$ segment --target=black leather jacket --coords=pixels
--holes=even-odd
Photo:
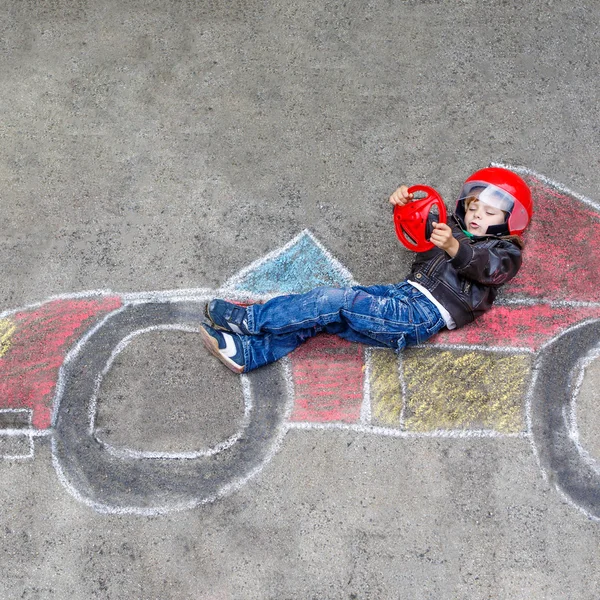
[[[433,296],[450,313],[458,328],[472,321],[491,308],[500,287],[515,276],[522,264],[521,251],[518,245],[509,240],[492,237],[479,237],[469,238],[463,231],[459,219],[453,214],[448,220],[454,236],[459,242],[459,249],[455,257],[451,258],[442,250],[436,247],[426,252],[417,253],[408,279],[421,285],[429,291]]]

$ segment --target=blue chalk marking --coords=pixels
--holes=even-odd
[[[326,285],[340,287],[356,284],[351,274],[307,231],[303,231],[287,245],[252,264],[227,283],[225,287],[233,290],[248,292],[259,295],[294,293],[301,293],[318,286]]]

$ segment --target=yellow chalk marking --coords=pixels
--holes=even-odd
[[[374,350],[371,355],[370,392],[371,396],[371,418],[375,424],[399,427],[403,403],[402,391],[399,373],[398,357],[392,350]]]
[[[11,321],[7,319],[0,319],[0,358],[4,356],[9,349],[11,345],[11,339],[12,335],[16,329],[16,325]]]
[[[507,354],[477,351],[443,351],[431,349],[415,349],[405,352],[403,362],[406,397],[405,419],[404,424],[407,430],[422,432],[440,429],[491,429],[503,433],[517,433],[525,430],[523,402],[531,370],[531,356],[527,354]]]

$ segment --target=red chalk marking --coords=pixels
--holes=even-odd
[[[22,312],[9,316],[17,328],[11,337],[11,346],[0,360],[0,408],[27,408],[33,410],[32,424],[34,428],[45,429],[50,426],[53,395],[57,381],[59,369],[69,349],[97,319],[121,306],[121,300],[117,297],[58,300],[49,302],[33,310]]]
[[[600,318],[600,308],[553,307],[546,305],[536,305],[532,306],[498,306],[481,316],[477,321],[460,329],[450,331],[444,330],[431,339],[431,344],[483,345],[493,347],[526,347],[536,352],[542,345],[568,328],[589,318]]]
[[[364,359],[362,346],[330,335],[321,335],[306,342],[291,355],[292,367],[295,389],[295,406],[290,421],[323,422],[357,422],[359,418],[363,399]]]
[[[523,265],[518,275],[505,289],[505,294],[537,298],[543,301],[600,301],[600,245],[591,242],[600,238],[600,213],[576,198],[555,189],[531,177],[526,178],[532,190],[535,212],[530,228],[525,234],[526,247],[523,253]],[[434,344],[480,345],[494,347],[525,347],[536,351],[545,343],[568,328],[586,319],[600,317],[600,310],[596,308],[551,307],[547,305],[513,306],[496,307],[465,328],[451,332],[443,331],[430,341]]]
[[[529,177],[527,181],[532,190],[535,211],[530,228],[524,235],[526,246],[523,253],[523,265],[518,275],[506,288],[506,294],[517,294],[547,300],[599,301],[600,283],[600,246],[597,242],[600,238],[600,213],[577,199]]]

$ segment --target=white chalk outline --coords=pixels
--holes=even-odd
[[[284,370],[287,387],[287,415],[271,451],[265,461],[250,474],[226,486],[211,499],[174,506],[170,505],[156,509],[143,509],[133,508],[117,509],[100,505],[81,496],[77,490],[72,489],[56,458],[54,437],[52,441],[52,453],[54,466],[62,483],[77,499],[101,512],[116,513],[131,513],[152,515],[186,509],[215,500],[228,494],[240,487],[269,462],[278,449],[289,429],[344,430],[401,438],[428,437],[459,438],[501,437],[529,438],[537,461],[543,476],[547,481],[547,475],[542,467],[532,434],[531,411],[532,394],[537,380],[538,367],[533,363],[528,391],[525,397],[525,411],[526,431],[513,434],[502,433],[492,430],[437,430],[430,432],[412,432],[401,429],[370,426],[371,415],[370,396],[371,359],[374,348],[365,348],[365,361],[366,367],[360,424],[293,422],[288,420],[294,405],[295,393],[289,358],[279,362]],[[53,426],[64,387],[64,368],[87,340],[109,318],[132,304],[156,301],[204,301],[216,296],[232,294],[241,301],[258,301],[266,299],[277,294],[256,294],[235,287],[253,270],[280,255],[307,236],[321,249],[335,270],[353,286],[356,282],[351,274],[313,235],[309,230],[305,229],[288,243],[252,263],[230,279],[219,289],[200,288],[134,293],[116,293],[109,290],[98,290],[52,296],[43,301],[0,313],[0,319],[22,311],[32,310],[50,301],[103,296],[116,296],[123,302],[123,306],[107,315],[80,339],[67,355],[60,370],[53,405]],[[417,346],[434,350],[462,350],[507,353],[527,353],[541,355],[545,347],[559,338],[595,319],[588,319],[564,330],[536,349],[516,347],[493,347],[477,345],[425,344]],[[600,210],[598,203],[530,169],[492,162],[490,166],[506,168],[515,172],[531,176],[562,193],[569,195],[596,210]],[[507,305],[600,308],[600,302],[558,301],[546,301],[529,298],[501,298],[497,300],[497,305]],[[577,427],[575,395],[570,412],[567,416],[570,434],[578,444],[579,436]],[[580,361],[576,368],[580,370],[578,381],[583,381],[586,361]],[[34,430],[31,437],[52,435],[52,429],[42,431]],[[587,514],[585,510],[575,504],[556,486],[567,502]],[[399,358],[399,371],[403,367]],[[403,387],[403,404],[405,392]]]
[[[594,470],[600,473],[598,464],[581,445],[579,441],[579,432],[576,415],[576,398],[584,379],[585,359],[581,359],[572,369],[571,375],[572,379],[575,372],[578,372],[570,403],[570,411],[564,416],[569,433],[582,459]],[[508,169],[520,174],[530,176],[562,193],[573,197],[596,211],[600,212],[600,203],[526,167],[492,162],[490,166]],[[533,393],[537,379],[539,366],[534,365],[529,390],[525,399],[527,428],[530,440],[536,460],[545,481],[549,482],[549,477],[542,465],[538,450],[532,434],[532,422],[531,407]],[[544,348],[557,339],[597,319],[592,318],[575,324],[557,334],[550,340],[540,346],[536,353],[540,363],[544,360],[543,353]],[[555,307],[569,307],[598,308],[600,303],[571,301],[557,301],[541,303]],[[571,506],[579,510],[591,520],[600,521],[600,517],[597,517],[574,502],[562,489],[558,484],[554,482],[554,487],[565,501]],[[534,299],[515,300],[503,298],[497,304],[537,304]],[[595,355],[595,349],[590,352],[590,355]]]
[[[591,308],[593,309],[600,308],[600,302],[567,300],[544,300],[527,298],[513,297],[503,297],[498,299],[494,302],[494,306],[520,305],[525,306],[549,306],[552,308]]]
[[[365,366],[363,384],[363,401],[361,407],[359,420],[361,424],[366,425],[370,423],[372,418],[372,412],[370,384],[372,369],[372,358],[373,352],[377,349],[370,347],[366,347],[363,354]]]
[[[568,411],[563,410],[563,417],[569,436],[574,443],[578,452],[585,463],[600,474],[598,463],[579,443],[579,430],[577,425],[576,412],[577,399],[584,377],[583,369],[594,360],[600,356],[600,341],[598,346],[594,347],[587,355],[579,359],[571,370],[569,376],[575,383],[570,398]],[[542,464],[539,451],[532,433],[533,426],[532,407],[533,395],[541,364],[545,359],[543,352],[545,348],[560,338],[578,329],[600,320],[600,317],[587,319],[563,331],[541,346],[537,353],[538,361],[533,367],[529,390],[526,396],[526,409],[527,431],[536,461],[544,479],[547,483],[551,482],[551,478]],[[589,520],[600,521],[600,517],[594,515],[573,501],[556,481],[552,485],[566,503],[582,512]]]
[[[164,505],[150,508],[142,508],[135,506],[116,507],[95,501],[81,494],[71,483],[64,471],[57,457],[56,438],[52,437],[51,441],[52,447],[52,462],[60,482],[75,499],[99,513],[108,514],[135,514],[141,516],[156,516],[188,510],[210,503],[227,496],[242,488],[248,481],[260,473],[271,461],[280,448],[289,429],[284,425],[276,433],[270,447],[263,460],[259,465],[243,476],[224,485],[218,492],[207,498],[180,503],[168,503]],[[294,406],[293,385],[290,385],[291,377],[291,370],[290,361],[287,357],[279,361],[278,367],[284,371],[284,379],[287,384],[285,390],[285,404],[283,422],[285,424],[289,419]]]
[[[100,328],[104,326],[109,319],[123,311],[128,306],[124,304],[113,311],[109,312],[92,327],[85,334],[69,351],[66,355],[64,360],[59,370],[53,401],[52,416],[52,427],[55,427],[61,400],[63,395],[66,384],[66,372],[70,364],[88,341]]]
[[[573,389],[569,406],[569,412],[565,415],[565,419],[569,426],[569,436],[576,446],[580,454],[591,468],[600,475],[600,465],[597,460],[590,455],[583,447],[580,442],[579,430],[577,416],[578,400],[585,377],[585,373],[589,366],[600,357],[600,340],[598,346],[590,350],[586,356],[582,357],[574,367],[571,373],[571,377],[577,376]]]
[[[131,332],[117,344],[101,373],[96,379],[94,390],[89,406],[89,420],[88,433],[94,437],[109,453],[122,458],[129,458],[140,459],[144,458],[161,459],[192,459],[204,456],[212,456],[231,447],[240,439],[250,422],[250,413],[252,409],[252,401],[249,381],[247,375],[241,375],[242,392],[244,400],[244,415],[239,429],[225,440],[209,448],[188,452],[147,451],[121,446],[114,446],[101,438],[102,430],[96,427],[97,405],[99,391],[102,381],[111,368],[118,355],[138,336],[156,331],[179,331],[198,334],[198,328],[185,325],[166,324],[142,328]]]
[[[408,395],[406,379],[404,376],[404,357],[403,353],[398,354],[397,367],[398,375],[400,383],[401,392],[402,396],[402,406],[401,411],[399,417],[399,426],[402,430],[406,430],[406,421],[407,399]]]
[[[269,451],[260,465],[242,477],[225,485],[214,495],[202,500],[171,504],[144,509],[135,506],[125,507],[116,507],[102,504],[82,495],[70,482],[57,457],[56,437],[51,439],[52,461],[59,480],[68,492],[79,501],[100,513],[111,514],[135,514],[143,516],[153,516],[186,510],[209,503],[226,496],[241,488],[247,481],[259,473],[268,464],[279,449],[287,431],[285,424],[289,419],[293,409],[295,396],[289,358],[284,358],[278,367],[284,371],[286,403],[283,425],[276,434]],[[182,294],[170,294],[170,292],[155,292],[150,295],[128,295],[129,301],[103,317],[93,328],[89,330],[69,352],[60,368],[53,405],[53,426],[55,425],[61,398],[64,391],[67,368],[93,334],[115,315],[125,310],[128,306],[150,302],[169,302],[204,301],[214,297],[219,290],[207,294],[208,289],[201,289],[199,294],[193,294],[191,289]],[[209,450],[192,453],[170,453],[144,452],[123,448],[115,448],[99,440],[107,451],[121,457],[145,459],[174,460],[185,460],[218,453],[233,445],[246,427],[253,404],[251,389],[247,375],[241,374],[245,408],[242,429],[228,439]],[[116,346],[102,372],[96,379],[93,397],[88,410],[90,419],[89,433],[94,432],[97,397],[103,376],[107,373],[117,355],[138,335],[150,330],[169,329],[192,331],[198,331],[187,325],[162,325],[136,330],[127,336]],[[50,435],[54,432],[50,429],[43,434]]]
[[[8,317],[19,312],[31,311],[53,301],[58,301],[83,298],[96,297],[117,296],[122,297],[120,295],[105,289],[106,290],[92,290],[81,292],[77,292],[60,295],[49,296],[44,300],[25,305],[19,308],[7,310],[0,313],[0,319]]]
[[[314,430],[342,430],[353,431],[359,433],[367,433],[374,434],[386,437],[407,438],[416,438],[420,437],[430,438],[529,438],[528,432],[506,433],[485,429],[473,429],[469,430],[449,429],[440,429],[427,432],[416,432],[394,428],[356,423],[331,422],[327,423],[299,422],[292,421],[285,426],[289,429]]]
[[[28,427],[22,428],[8,428],[0,429],[0,437],[28,437],[28,453],[24,454],[1,454],[3,460],[29,460],[34,458],[35,454],[34,437],[42,437],[50,434],[45,430],[41,431],[33,428],[32,423],[33,410],[25,408],[1,408],[0,414],[5,413],[13,414],[16,413],[26,413],[28,418]]]
[[[559,183],[524,166],[515,166],[506,164],[499,162],[490,162],[491,167],[505,168],[521,175],[527,175],[539,180],[547,185],[564,194],[572,196],[583,203],[590,206],[600,212],[600,202],[594,200],[582,194],[576,192],[564,185]]]
[[[593,349],[584,359],[580,359],[572,371],[571,376],[580,368],[579,375],[570,400],[568,413],[563,413],[564,420],[569,426],[569,436],[573,442],[580,456],[589,467],[598,474],[600,474],[600,464],[581,445],[579,435],[579,431],[576,418],[577,400],[584,378],[585,370],[589,364],[600,357],[600,345]],[[591,513],[573,501],[571,497],[565,493],[558,483],[554,483],[554,487],[566,503],[582,512],[591,520],[596,522],[600,522],[600,517]],[[544,473],[545,479],[548,479],[546,473]]]
[[[466,428],[446,429],[437,429],[430,432],[416,432],[405,429],[405,415],[407,403],[407,392],[403,369],[404,354],[400,353],[396,354],[398,375],[401,387],[402,401],[402,408],[397,427],[386,427],[372,424],[371,388],[372,366],[372,357],[374,352],[383,351],[392,351],[388,348],[368,347],[365,350],[365,366],[363,388],[363,403],[361,407],[359,423],[350,424],[337,422],[326,423],[312,422],[292,422],[287,427],[295,429],[338,429],[351,430],[391,437],[446,437],[450,438],[489,437],[525,438],[529,437],[530,428],[528,424],[525,405],[523,405],[523,422],[526,426],[526,430],[521,432],[509,433],[488,429],[470,429]],[[536,354],[532,349],[515,347],[494,347],[474,345],[430,344],[425,343],[413,346],[409,349],[422,349],[434,352],[443,351],[473,351],[497,354]]]
[[[308,229],[305,229],[283,246],[272,251],[266,255],[254,261],[240,271],[235,275],[226,281],[219,291],[228,294],[233,294],[239,296],[243,299],[248,297],[252,299],[258,296],[255,294],[249,293],[239,287],[248,274],[256,270],[266,263],[272,261],[280,256],[296,245],[304,238],[309,238],[320,250],[328,260],[333,270],[351,286],[358,285],[350,271],[337,259],[323,245]],[[269,298],[279,294],[261,294],[260,298]]]

